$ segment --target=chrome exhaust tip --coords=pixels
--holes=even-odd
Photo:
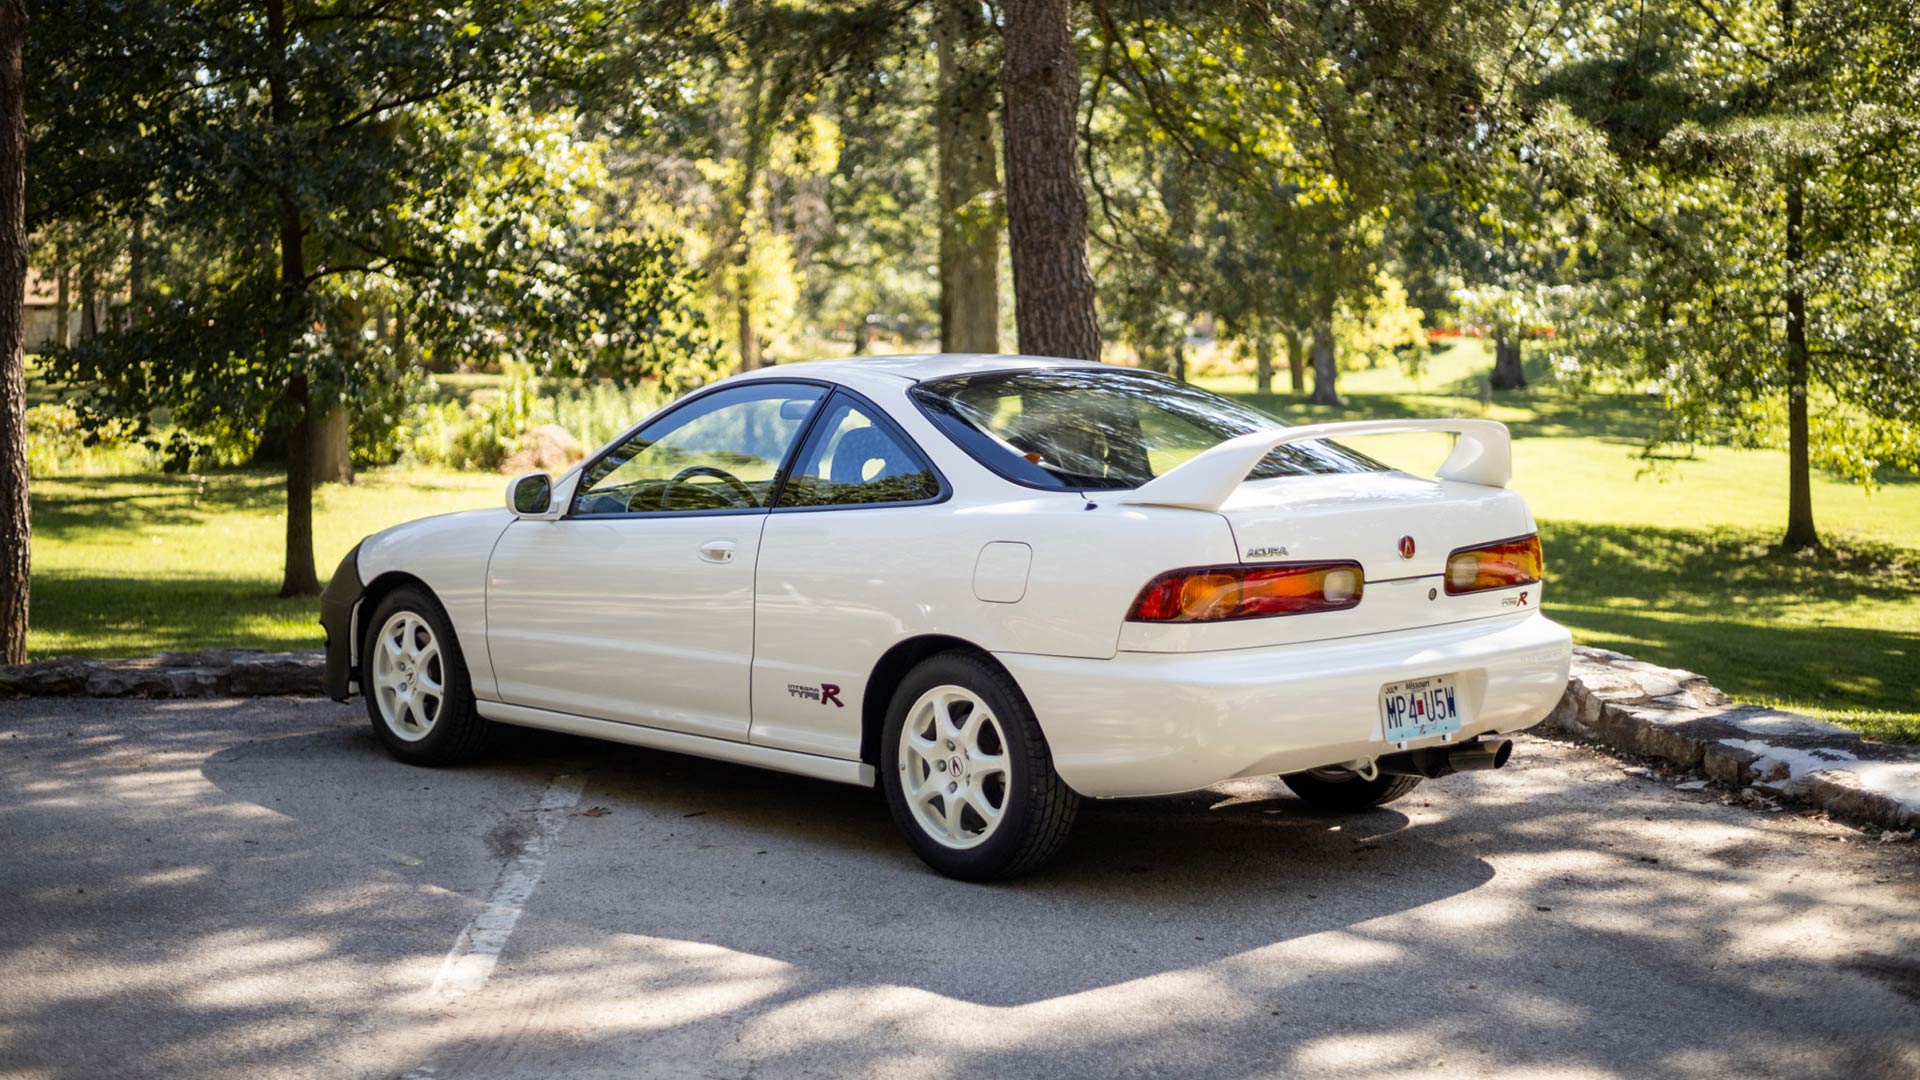
[[[1504,767],[1511,757],[1513,744],[1510,739],[1501,738],[1454,745],[1429,747],[1380,757],[1375,763],[1379,772],[1391,775],[1437,778],[1458,772],[1491,770]]]

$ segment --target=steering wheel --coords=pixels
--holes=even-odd
[[[740,497],[740,505],[752,507],[757,505],[751,491],[740,479],[720,468],[706,465],[696,465],[685,468],[671,478],[661,490],[659,509],[669,510],[673,491],[695,476],[709,476],[720,480],[732,488]]]

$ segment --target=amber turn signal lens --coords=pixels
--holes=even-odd
[[[1127,618],[1139,622],[1207,622],[1350,609],[1358,604],[1365,586],[1360,564],[1352,562],[1271,565],[1251,567],[1229,566],[1200,567],[1171,571],[1157,576],[1140,592]]]
[[[1454,551],[1449,557],[1445,577],[1445,588],[1449,596],[1534,583],[1542,581],[1544,568],[1543,552],[1537,535],[1530,535],[1487,545]]]

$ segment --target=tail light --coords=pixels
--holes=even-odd
[[[1327,562],[1248,567],[1229,565],[1174,570],[1157,576],[1142,589],[1128,615],[1129,622],[1204,622],[1279,616],[1349,609],[1359,604],[1364,586],[1362,568],[1358,562]]]
[[[1445,590],[1450,596],[1535,583],[1542,580],[1544,566],[1542,548],[1537,535],[1529,535],[1482,546],[1457,550],[1449,555],[1445,577]]]

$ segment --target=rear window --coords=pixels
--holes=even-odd
[[[1271,417],[1223,397],[1160,375],[1123,368],[1067,368],[972,375],[918,384],[911,393],[921,408],[946,434],[989,468],[1020,484],[1058,490],[1136,488],[1222,441],[1258,431],[1281,430],[1286,426]],[[1385,470],[1378,462],[1334,443],[1318,441],[1276,447],[1250,475],[1249,479]]]

